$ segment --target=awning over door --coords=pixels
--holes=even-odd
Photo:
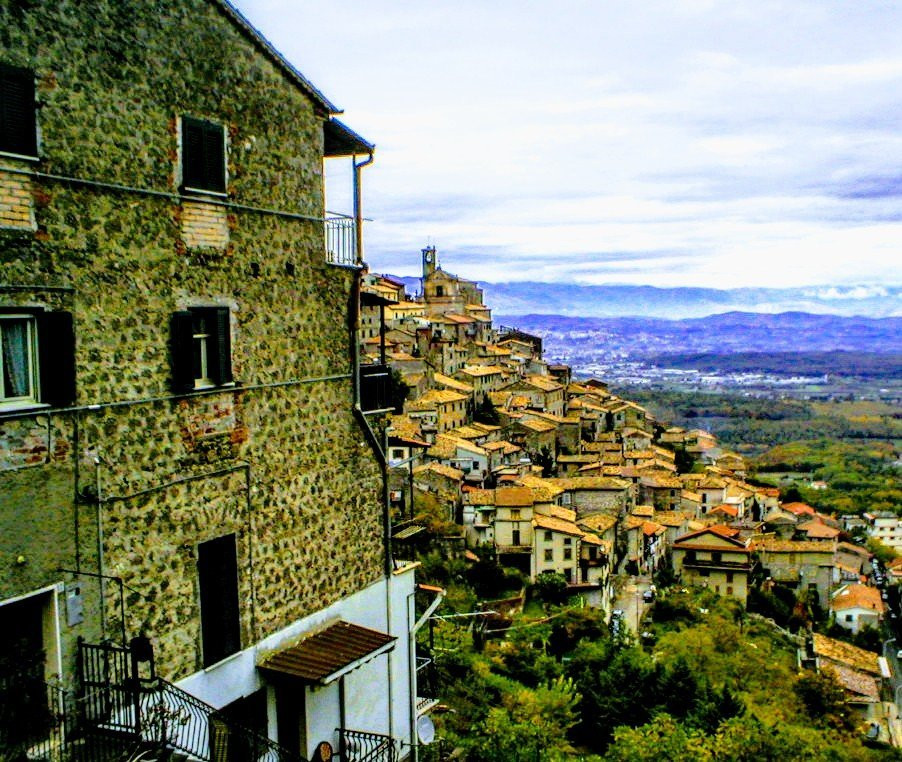
[[[341,620],[289,647],[267,655],[257,666],[262,671],[296,678],[312,683],[327,684],[378,656],[392,649],[397,637]]]

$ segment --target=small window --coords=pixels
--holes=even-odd
[[[11,311],[0,314],[0,410],[44,404],[57,407],[71,404],[75,398],[75,371],[73,319],[71,313],[35,311],[29,314]]]
[[[702,577],[709,577],[710,573],[710,571],[706,569],[704,570],[700,570],[698,574]]]
[[[172,321],[172,353],[174,390],[181,392],[227,384],[233,381],[231,363],[230,314],[227,307],[195,308],[173,314]]]
[[[716,551],[711,553],[711,559],[713,563],[721,563],[722,559],[722,555],[721,552]]]
[[[437,286],[436,287],[436,296],[441,297],[445,296],[444,295],[444,287],[440,285],[439,285]]]
[[[553,548],[548,548],[544,550],[544,560],[547,562],[553,562]]]
[[[549,530],[544,531],[544,541],[549,542],[553,541],[553,532]]]
[[[853,622],[853,615],[849,614],[848,614],[846,615],[845,616],[845,621],[848,622]]]
[[[573,544],[573,539],[570,537],[566,537],[563,539],[563,543],[565,546],[569,546]]]
[[[234,533],[199,544],[197,561],[199,584],[203,666],[207,667],[240,650],[240,628],[236,539]]]
[[[224,193],[226,189],[226,165],[224,129],[221,125],[191,117],[183,116],[182,121],[181,139],[182,177],[182,187],[186,189]]]
[[[520,530],[516,529],[512,531],[512,544],[516,546],[521,545],[521,535]]]
[[[520,509],[510,509],[510,520],[520,520],[521,516],[521,512]]]
[[[726,591],[727,595],[733,595],[733,587],[731,586],[727,586]]]
[[[37,155],[35,92],[34,75],[32,70],[0,64],[0,151],[24,156],[33,157]]]
[[[573,555],[573,551],[572,547],[565,547],[563,551],[563,556],[564,560],[572,560]]]
[[[728,583],[732,583],[734,578],[734,573],[732,572],[726,572],[726,582]]]

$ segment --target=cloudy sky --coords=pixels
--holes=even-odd
[[[420,248],[433,242],[446,269],[483,281],[526,280],[712,287],[899,284],[902,246],[902,2],[856,0],[614,2],[610,0],[342,0],[237,0],[236,6],[344,112],[343,120],[377,145],[376,165],[366,170],[367,258],[377,271],[417,275]],[[343,167],[329,169],[330,183],[341,179]]]

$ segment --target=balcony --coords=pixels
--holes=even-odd
[[[683,568],[708,569],[738,570],[747,572],[753,567],[750,562],[702,560],[685,558],[682,564]]]
[[[326,219],[324,224],[325,232],[326,260],[329,264],[352,267],[360,265],[357,249],[357,227],[354,218],[345,216],[336,216]]]
[[[336,732],[339,738],[338,759],[342,762],[397,762],[399,758],[398,750],[394,741],[390,736],[342,728],[338,728]]]
[[[422,714],[428,711],[438,703],[438,686],[435,665],[432,659],[416,656],[416,711],[418,715]]]

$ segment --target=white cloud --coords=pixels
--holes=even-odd
[[[668,285],[795,285],[899,282],[895,263],[902,239],[894,178],[902,178],[902,110],[897,97],[902,79],[902,5],[840,4],[816,1],[738,3],[713,0],[655,0],[634,4],[573,0],[563,3],[485,0],[315,3],[286,0],[239,0],[239,7],[299,69],[348,111],[343,118],[377,144],[377,163],[365,172],[365,204],[374,221],[367,230],[368,256],[375,269],[414,273],[427,238],[456,256],[492,252],[466,260],[466,276],[560,280],[577,271],[574,258],[583,257],[580,277]],[[610,260],[598,252],[626,253],[637,258]],[[644,252],[672,253],[643,260]]]

